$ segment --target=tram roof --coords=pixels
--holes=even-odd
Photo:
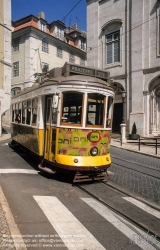
[[[110,86],[108,82],[105,81],[98,78],[84,75],[72,75],[68,76],[61,76],[53,78],[51,78],[47,77],[41,80],[41,82],[36,82],[30,87],[28,87],[22,90],[16,95],[11,98],[13,98],[19,96],[37,89],[45,86],[54,85],[75,85],[92,87],[96,87],[101,88],[108,89],[113,91],[114,89]]]

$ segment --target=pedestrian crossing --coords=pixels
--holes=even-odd
[[[27,174],[39,174],[37,173],[41,171],[39,171],[26,169],[0,169],[0,174],[17,173],[16,174],[20,173],[18,174],[24,174],[22,173]]]
[[[136,198],[128,197],[122,197],[122,198],[136,206],[140,208],[148,213],[153,215],[159,219],[160,219],[160,212],[154,209],[140,201],[135,199]]]
[[[103,250],[105,249],[102,245],[82,224],[62,203],[58,198],[49,196],[33,196],[35,200],[38,204],[55,230],[59,235],[66,246],[70,250],[76,249],[79,250],[85,250],[83,249],[92,250]],[[132,244],[138,245],[141,249],[146,250],[151,250],[160,249],[160,246],[156,239],[151,237],[149,239],[144,232],[120,216],[116,214],[112,211],[97,201],[91,198],[81,198],[81,200],[100,215],[128,238]]]
[[[81,223],[56,197],[44,196],[34,196],[34,198],[52,225],[63,241],[68,249],[71,250],[79,249],[85,250],[83,249],[92,250],[105,250],[105,249],[96,239]]]

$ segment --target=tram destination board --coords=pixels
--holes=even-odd
[[[92,68],[79,66],[80,65],[66,63],[64,66],[63,71],[64,73],[65,71],[66,76],[68,76],[74,74],[79,74],[95,77],[102,79],[109,80],[110,77],[110,73],[106,71],[96,69]]]

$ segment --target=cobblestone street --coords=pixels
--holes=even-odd
[[[159,204],[160,204],[160,179],[158,178],[153,177],[146,174],[135,171],[129,168],[124,168],[113,163],[112,164],[110,168],[110,171],[114,173],[110,175],[110,181],[129,191],[134,193],[137,196],[141,196],[148,200],[153,201]],[[130,165],[129,164],[134,167],[134,165],[138,164],[139,170],[141,171],[142,166],[147,167],[148,173],[152,175],[153,170],[160,170],[160,162],[159,158],[156,158],[149,156],[144,155],[114,147],[112,147],[111,150],[111,154],[113,158],[116,157],[120,159],[127,160],[128,162],[128,166]]]

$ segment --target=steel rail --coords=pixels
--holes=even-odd
[[[135,226],[142,230],[145,233],[151,237],[155,237],[158,243],[160,244],[160,235],[157,235],[157,233],[150,230],[140,223],[136,221],[130,217],[118,210],[100,198],[92,193],[88,191],[79,184],[76,184],[75,186],[82,191],[94,199],[99,202],[119,216],[120,216],[126,220],[130,223],[131,223]],[[155,247],[155,249],[160,250],[160,247],[159,247],[155,244],[153,242],[149,242],[151,245]],[[137,231],[137,235],[138,233],[143,239],[143,236],[139,233]],[[134,229],[133,229],[134,231],[136,230]]]

